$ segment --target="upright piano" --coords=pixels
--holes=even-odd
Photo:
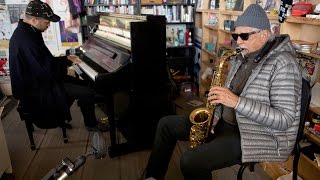
[[[100,20],[97,30],[78,48],[80,57],[84,61],[74,67],[76,71],[83,79],[87,79],[97,92],[104,97],[103,100],[106,105],[105,111],[109,119],[111,144],[109,148],[109,156],[114,157],[135,151],[151,147],[158,120],[163,116],[172,113],[172,104],[169,91],[170,86],[166,62],[165,25],[166,21],[164,16],[142,16],[111,14],[101,14]],[[117,143],[116,128],[123,134],[127,141],[124,143]]]

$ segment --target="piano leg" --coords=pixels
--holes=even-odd
[[[107,110],[109,122],[110,129],[109,134],[110,132],[110,138],[111,144],[108,148],[108,153],[110,158],[112,158],[124,155],[130,153],[146,149],[133,143],[128,142],[119,144],[117,142],[116,125],[114,117],[114,104],[113,95],[105,97],[107,98],[106,100]],[[109,93],[112,94],[114,93]]]
[[[114,108],[113,93],[109,93],[111,94],[106,97],[106,102],[108,114],[109,123],[110,129],[109,134],[110,132],[110,136],[111,144],[109,148],[109,156],[111,157],[115,157],[114,154],[115,154],[114,149],[114,148],[116,145],[116,128],[114,116]]]

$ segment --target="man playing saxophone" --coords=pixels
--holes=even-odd
[[[270,31],[270,23],[265,12],[259,5],[251,4],[235,22],[235,30],[231,35],[242,50],[241,54],[231,60],[231,67],[224,87],[216,86],[211,87],[208,94],[208,101],[212,104],[220,104],[215,108],[214,117],[218,122],[214,130],[214,138],[210,141],[190,149],[183,154],[180,161],[180,167],[185,179],[190,180],[212,180],[211,171],[244,162],[279,161],[286,161],[293,150],[299,125],[302,76],[300,68],[296,59],[295,51],[288,35],[273,36]],[[178,140],[188,141],[190,129],[192,125],[187,117],[175,115],[163,117],[159,122],[156,133],[154,144],[146,170],[146,178],[159,180],[164,179],[173,150]]]

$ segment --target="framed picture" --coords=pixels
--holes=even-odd
[[[185,38],[186,28],[186,24],[171,24],[166,26],[166,45],[170,47],[175,46],[180,46],[185,45]]]

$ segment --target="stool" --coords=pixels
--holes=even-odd
[[[24,112],[22,107],[21,106],[19,102],[19,104],[17,108],[17,110],[19,114],[21,120],[24,121],[25,121],[26,129],[27,127],[27,132],[29,137],[31,150],[35,150],[36,148],[34,141],[33,134],[34,129],[32,121],[32,117],[31,117],[30,113],[26,112]],[[61,126],[62,130],[64,143],[67,143],[68,141],[68,139],[66,133],[66,127],[63,123]]]

